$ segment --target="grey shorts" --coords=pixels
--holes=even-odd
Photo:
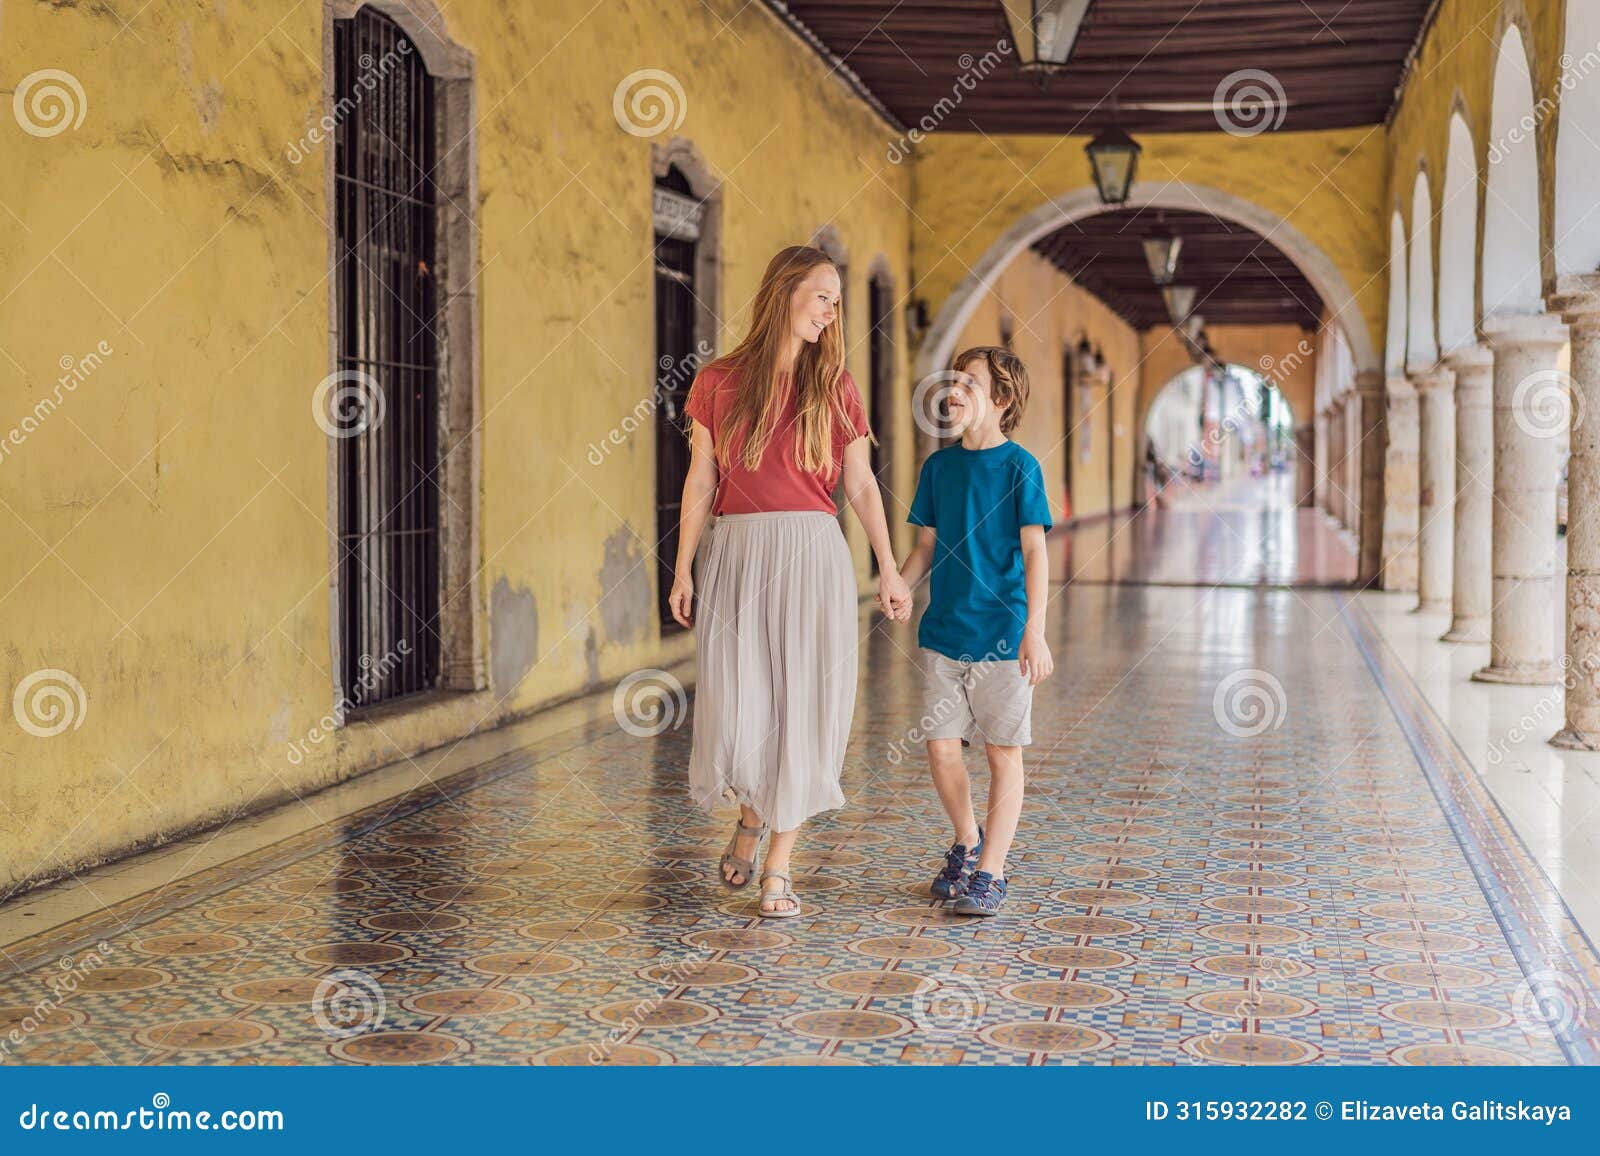
[[[923,713],[918,725],[924,740],[962,738],[975,745],[980,742],[1001,746],[1025,746],[1031,744],[1031,709],[1033,690],[1016,659],[976,662],[963,662],[923,647],[920,652],[923,669]]]

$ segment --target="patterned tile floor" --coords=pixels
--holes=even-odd
[[[871,1063],[1440,1064],[1595,1062],[1600,1025],[1600,968],[1470,772],[1450,760],[1449,744],[1349,594],[1330,591],[1077,584],[1058,591],[1051,627],[1059,668],[1037,697],[1029,790],[1005,914],[992,922],[952,916],[924,891],[948,835],[909,728],[917,699],[909,630],[864,618],[863,676],[845,782],[849,805],[808,827],[796,859],[804,917],[776,924],[755,918],[752,899],[712,881],[732,812],[713,820],[691,808],[683,787],[690,723],[638,738],[606,720],[511,753],[424,792],[368,807],[333,831],[309,831],[6,949],[22,966],[0,980],[0,1062],[147,1064]]]

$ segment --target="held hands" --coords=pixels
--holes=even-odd
[[[886,617],[894,621],[904,622],[910,619],[912,608],[912,593],[896,567],[880,571],[878,602]]]
[[[686,628],[692,627],[691,615],[694,589],[692,574],[675,573],[673,585],[669,595],[669,608],[675,620],[682,626]]]
[[[1042,633],[1025,632],[1018,648],[1018,656],[1022,675],[1028,679],[1030,686],[1036,686],[1053,672],[1053,659]]]

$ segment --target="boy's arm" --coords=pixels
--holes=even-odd
[[[1053,672],[1053,659],[1045,639],[1045,624],[1048,599],[1049,567],[1044,527],[1036,524],[1021,527],[1021,547],[1024,561],[1027,616],[1018,656],[1024,674],[1034,686]]]
[[[913,587],[929,572],[936,539],[936,530],[930,526],[921,526],[917,543],[900,566],[901,577],[908,585]]]

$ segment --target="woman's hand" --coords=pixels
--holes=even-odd
[[[1025,632],[1018,648],[1018,656],[1022,675],[1028,678],[1030,686],[1036,686],[1053,672],[1053,659],[1042,633],[1037,634]]]
[[[680,625],[686,628],[692,627],[691,617],[693,601],[694,585],[691,572],[675,572],[673,585],[669,597],[669,607],[674,618]]]
[[[908,621],[911,615],[912,603],[911,590],[902,577],[898,569],[893,567],[880,571],[878,601],[886,616],[895,621]]]

